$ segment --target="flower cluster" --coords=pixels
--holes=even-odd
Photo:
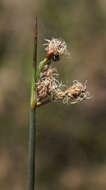
[[[66,87],[63,83],[64,82],[59,81],[59,75],[56,69],[50,66],[50,63],[52,62],[46,62],[40,71],[40,75],[35,84],[37,97],[36,106],[40,106],[41,105],[52,101],[57,102],[61,102],[65,104],[74,104],[90,98],[89,92],[87,91],[86,86],[87,82],[86,80],[84,84],[82,84],[76,80],[74,81],[71,87],[67,88]],[[46,40],[47,42],[47,47],[46,47],[48,58],[49,56],[49,60],[53,60],[57,61],[57,57],[67,53],[67,46],[65,41],[62,41],[54,38],[51,40]],[[50,56],[51,55],[53,56]],[[42,63],[41,64],[42,66]]]
[[[45,50],[50,53],[54,53],[55,56],[57,54],[62,55],[67,52],[67,46],[65,41],[62,41],[58,39],[54,38],[52,38],[52,40],[45,39],[45,40],[47,43],[43,45],[47,45],[47,48],[46,46]]]
[[[55,94],[59,92],[63,85],[63,84],[59,82],[57,78],[58,78],[58,75],[56,69],[51,67],[47,65],[45,65],[41,73],[40,72],[40,77],[37,82],[36,84],[37,100],[37,106],[39,106],[48,99],[51,100],[54,96]]]
[[[86,82],[85,80],[84,85],[76,80],[74,82],[73,80],[73,85],[64,91],[60,91],[60,92],[56,94],[55,99],[57,101],[62,100],[64,104],[74,104],[82,101],[86,99],[90,99],[90,95],[88,91],[86,89]]]
[[[54,38],[50,39],[52,40],[45,39],[45,41],[48,43],[43,44],[47,46],[45,49],[47,52],[47,56],[51,56],[51,58],[55,61],[59,60],[60,56],[64,54],[69,54],[68,50],[67,49],[67,45],[65,41]]]
[[[83,86],[81,83],[77,81],[73,81],[73,85],[65,90],[66,86],[62,83],[64,82],[60,82],[58,78],[59,78],[59,74],[57,73],[56,69],[49,66],[45,65],[43,71],[42,71],[39,79],[36,84],[37,94],[37,106],[44,104],[49,101],[50,102],[54,101],[55,102],[61,102],[65,104],[72,104],[77,103],[90,98],[89,93],[86,89],[86,81]]]

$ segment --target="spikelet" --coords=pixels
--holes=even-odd
[[[47,47],[45,49],[48,53],[49,54],[53,53],[55,55],[59,55],[60,56],[64,54],[68,54],[67,46],[66,42],[55,38],[50,39],[52,40],[45,39],[45,40],[47,43],[43,45],[46,45]]]
[[[73,85],[65,90],[66,86],[62,83],[64,82],[59,81],[59,74],[58,74],[56,69],[49,66],[50,67],[46,67],[46,64],[42,72],[41,73],[40,77],[36,84],[37,94],[37,104],[38,106],[42,105],[43,102],[47,101],[47,99],[52,102],[61,102],[64,104],[74,104],[82,101],[88,99],[90,99],[90,95],[88,91],[87,90],[87,86],[86,88],[87,81],[84,82],[84,85],[76,80],[74,82],[73,80]]]
[[[61,100],[64,104],[74,104],[82,101],[88,99],[90,99],[90,95],[88,91],[86,89],[86,85],[87,81],[84,82],[84,85],[76,80],[77,81],[73,81],[73,85],[66,90],[65,91],[61,91],[58,93],[56,95],[54,99],[57,101]]]

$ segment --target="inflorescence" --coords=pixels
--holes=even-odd
[[[90,98],[89,92],[87,91],[86,87],[87,81],[84,82],[84,84],[81,83],[76,80],[74,81],[73,82],[72,87],[71,85],[68,89],[64,84],[63,82],[59,80],[59,75],[56,69],[50,66],[51,60],[48,61],[50,62],[45,63],[41,72],[40,71],[40,76],[37,80],[35,85],[36,91],[36,98],[37,96],[36,102],[36,106],[38,106],[38,107],[49,102],[61,102],[64,104],[74,104]],[[57,57],[57,55],[60,59],[60,56],[67,53],[67,46],[65,41],[62,41],[54,38],[51,40],[46,40],[47,42],[47,46],[46,48],[47,54],[52,55],[51,59],[53,60],[53,57]],[[56,59],[55,61],[57,61]]]
[[[66,53],[67,51],[67,46],[66,42],[55,38],[52,38],[52,40],[45,39],[45,40],[47,43],[43,45],[46,45],[47,47],[45,49],[47,52],[52,53],[55,55],[58,55],[56,54],[61,55],[62,55]]]

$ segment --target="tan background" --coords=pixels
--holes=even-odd
[[[0,189],[5,190],[22,190],[27,189],[28,144],[29,101],[30,92],[31,72],[33,45],[33,27],[35,14],[38,16],[39,28],[38,55],[38,62],[45,56],[43,44],[45,38],[60,37],[67,42],[71,56],[63,58],[60,62],[56,63],[59,72],[62,80],[69,84],[76,79],[82,82],[88,79],[88,86],[89,90],[94,97],[90,100],[80,104],[68,106],[57,104],[51,104],[38,109],[37,114],[37,157],[36,161],[37,171],[37,189],[42,190],[86,190],[106,190],[106,65],[106,0],[81,0],[77,1],[73,0],[41,0],[37,1],[19,0],[1,0],[0,3]]]

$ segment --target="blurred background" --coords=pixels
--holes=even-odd
[[[45,53],[43,45],[45,38],[59,37],[63,39],[67,42],[70,53],[70,57],[63,57],[60,62],[55,64],[59,71],[61,78],[67,85],[72,83],[75,79],[81,82],[88,80],[88,88],[94,98],[79,104],[73,105],[49,104],[38,109],[37,112],[37,157],[36,161],[37,171],[37,181],[36,185],[38,190],[86,190],[106,190],[106,100],[106,68],[105,64],[106,56],[106,0],[84,0],[75,1],[73,0],[41,0],[37,1],[15,0],[0,0],[0,189],[5,190],[22,190],[27,189],[28,149],[29,117],[29,105],[32,64],[33,50],[33,39],[34,17],[38,16],[39,35],[38,44],[38,62],[44,57]]]

